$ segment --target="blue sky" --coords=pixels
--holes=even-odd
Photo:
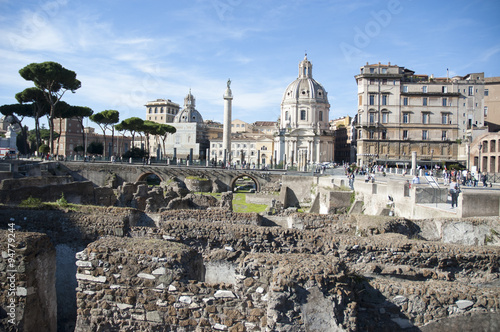
[[[227,79],[231,77],[233,96],[233,117],[249,122],[278,120],[283,91],[298,75],[298,65],[306,52],[313,65],[313,76],[327,91],[331,106],[330,119],[356,114],[357,89],[354,77],[365,63],[390,62],[413,70],[420,74],[433,74],[437,77],[446,76],[447,67],[451,76],[484,71],[486,76],[500,76],[500,0],[471,1],[363,0],[267,0],[259,1],[225,0],[162,1],[158,0],[36,0],[0,0],[0,105],[15,103],[14,94],[33,85],[18,75],[19,69],[32,62],[55,61],[76,72],[83,86],[74,94],[68,93],[62,98],[70,104],[91,107],[96,113],[110,108],[120,111],[120,120],[133,116],[145,117],[145,102],[160,98],[170,99],[181,105],[190,88],[196,99],[197,108],[204,118],[222,122],[223,118],[223,96]]]

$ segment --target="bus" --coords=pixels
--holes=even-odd
[[[16,159],[17,157],[17,152],[15,149],[7,148],[0,148],[0,158],[1,160],[12,159]]]

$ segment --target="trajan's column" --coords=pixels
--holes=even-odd
[[[227,88],[224,94],[224,116],[223,131],[223,135],[224,165],[226,165],[226,163],[231,161],[231,125],[232,101],[233,97],[232,96],[232,92],[230,88],[231,81],[232,80],[228,79],[227,84]]]

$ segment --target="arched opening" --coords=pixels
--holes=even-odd
[[[137,182],[145,182],[149,185],[147,186],[160,186],[163,180],[161,177],[156,174],[152,172],[147,172],[149,173],[144,173],[140,175],[136,181]]]
[[[259,183],[254,177],[248,174],[240,174],[232,180],[230,186],[232,191],[236,193],[254,193],[259,191],[260,190]]]

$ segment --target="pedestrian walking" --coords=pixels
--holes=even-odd
[[[452,179],[449,186],[449,191],[451,198],[451,208],[453,208],[457,207],[458,196],[459,192],[459,186],[457,182],[456,178],[452,178]]]

